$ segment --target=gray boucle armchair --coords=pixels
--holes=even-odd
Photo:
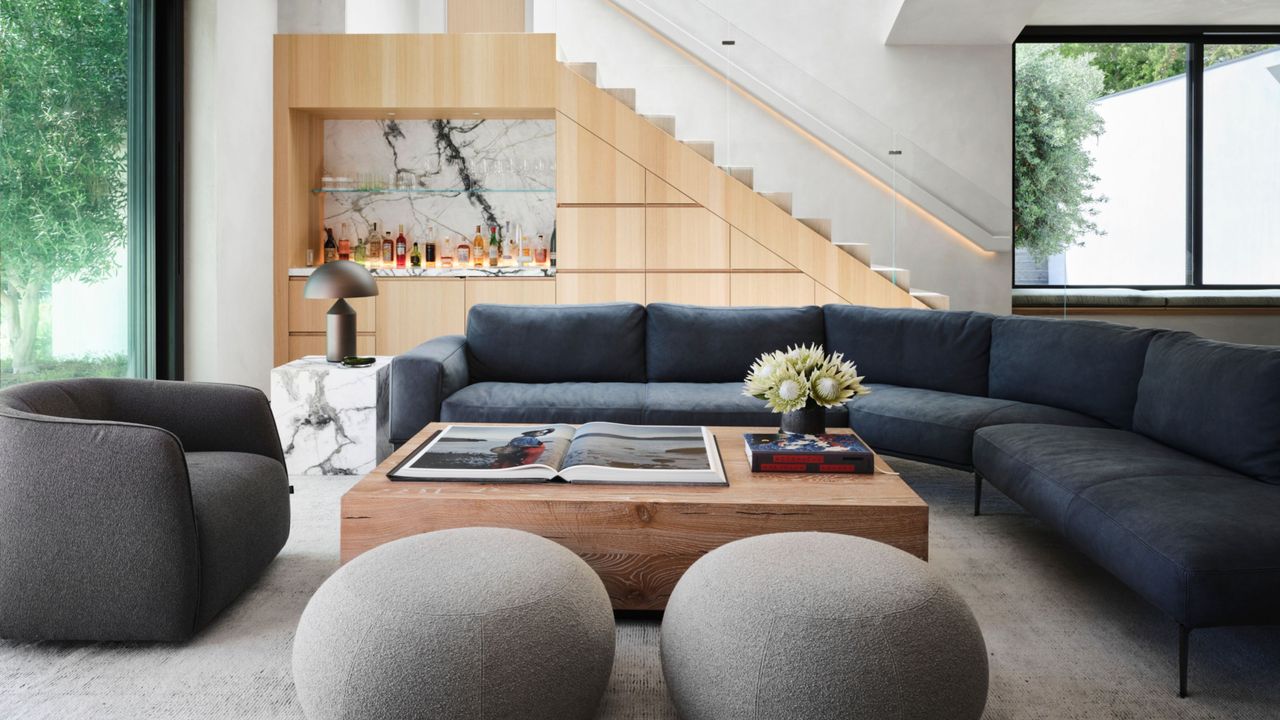
[[[26,383],[0,391],[0,637],[27,639],[137,641],[176,641],[188,638],[218,614],[261,574],[285,543],[290,529],[289,487],[280,443],[266,398],[259,390],[240,386],[122,379],[80,379]]]

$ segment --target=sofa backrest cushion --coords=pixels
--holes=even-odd
[[[1134,416],[1134,430],[1173,447],[1266,482],[1280,484],[1280,348],[1222,343],[1179,332],[1165,334],[1153,340],[1147,353]]]
[[[1120,428],[1130,429],[1140,380],[1149,342],[1160,331],[1134,328],[1105,322],[1017,317],[998,317],[993,320],[990,356],[989,396],[1053,406],[1086,414]]]
[[[466,334],[468,365],[472,382],[493,381],[536,383],[581,381],[645,382],[645,308],[637,303],[571,305],[510,305],[480,304],[470,309]]]
[[[980,396],[987,396],[992,315],[970,312],[880,308],[848,305],[827,305],[823,307],[827,351],[840,353],[857,364],[858,372],[870,382]]]
[[[820,307],[711,307],[656,303],[648,306],[646,335],[648,379],[655,382],[730,382],[743,380],[754,360],[763,353],[783,349],[792,345],[815,343],[821,345],[824,341],[822,311]]]

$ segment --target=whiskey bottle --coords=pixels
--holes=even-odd
[[[396,265],[397,268],[404,268],[406,264],[408,252],[407,244],[407,240],[404,234],[402,223],[398,230],[398,235],[396,239],[394,248]]]
[[[334,238],[332,229],[327,227],[325,229],[326,237],[323,248],[324,263],[328,263],[335,262],[338,258],[337,249],[337,245]]]
[[[458,243],[456,249],[456,259],[457,267],[464,268],[470,264],[470,260],[472,245],[467,241],[465,237],[460,234]]]
[[[381,265],[381,237],[377,230],[377,223],[375,222],[370,225],[369,232],[366,237],[365,244],[365,251],[366,267],[373,270]]]
[[[426,267],[435,267],[437,262],[437,243],[435,225],[429,223],[427,237],[424,248],[425,254],[424,258]]]
[[[382,261],[382,267],[387,268],[395,268],[395,256],[394,241],[389,230],[384,232],[381,251]]]
[[[350,223],[342,222],[337,247],[338,259],[343,260],[350,260],[351,256]]]
[[[523,266],[521,267],[533,265],[533,251],[531,238],[521,235],[520,240],[520,246],[519,250],[520,254],[518,265]]]
[[[497,267],[499,263],[500,250],[501,244],[497,234],[497,226],[490,226],[490,237],[487,251],[488,257],[488,265],[491,267]]]
[[[414,268],[418,268],[422,266],[422,257],[419,250],[419,244],[415,240],[412,244],[409,256],[410,266]]]
[[[545,265],[548,260],[548,249],[542,234],[539,234],[536,242],[534,254],[535,262],[539,265]]]
[[[487,253],[485,241],[481,231],[481,226],[477,225],[475,231],[475,236],[473,240],[473,246],[471,251],[473,264],[477,267],[483,267],[485,263],[485,258]]]

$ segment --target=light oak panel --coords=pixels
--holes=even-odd
[[[557,270],[595,269],[600,270],[643,270],[645,266],[645,209],[641,207],[562,207],[557,209]]]
[[[724,273],[671,272],[667,273],[646,273],[646,303],[665,302],[701,305],[724,306],[730,305],[730,274]]]
[[[447,33],[523,33],[526,29],[525,0],[448,0],[446,11]]]
[[[736,228],[731,228],[730,260],[731,268],[735,270],[774,270],[797,271],[795,267],[771,251],[765,248]]]
[[[846,300],[820,283],[815,283],[815,304],[819,305],[836,304],[850,304]]]
[[[641,204],[645,203],[645,172],[640,165],[571,120],[561,115],[556,120],[556,199],[558,203]]]
[[[698,207],[650,207],[645,210],[646,261],[648,270],[712,270],[729,268],[729,226],[724,220],[704,208]]]
[[[562,304],[572,304],[618,302],[646,303],[645,274],[638,273],[559,272],[556,277],[556,302]]]
[[[557,110],[630,158],[639,161],[640,136],[645,125],[654,130],[658,130],[613,96],[597,87],[562,64],[559,69],[559,81]]]
[[[646,204],[665,204],[696,205],[693,200],[676,189],[652,173],[646,171]]]
[[[288,329],[289,333],[308,332],[317,332],[322,333],[326,331],[326,314],[335,301],[334,299],[306,299],[303,294],[306,278],[291,278],[288,282]],[[356,311],[357,332],[373,332],[376,328],[376,309],[375,296],[364,298],[350,298],[346,300]]]
[[[306,356],[325,355],[327,351],[326,346],[326,336],[322,334],[290,334],[287,339],[287,357],[280,364]],[[356,353],[362,355],[374,355],[376,347],[375,336],[371,334],[358,334],[356,344]]]
[[[731,277],[730,299],[734,306],[801,306],[815,304],[815,281],[803,273],[754,272],[756,273],[734,273]]]
[[[481,34],[288,35],[276,35],[277,64],[283,57],[288,106],[295,108],[340,109],[432,108],[441,111],[441,118],[463,109],[487,109],[517,112],[538,109],[549,111],[556,106],[557,67],[554,34],[491,33]]]
[[[468,313],[474,305],[484,303],[529,305],[556,303],[556,279],[484,278],[467,278],[465,282],[466,290],[466,309]]]
[[[465,280],[458,278],[416,279],[378,279],[379,294],[376,298],[378,308],[377,337],[376,349],[378,355],[395,355],[403,353],[432,338],[450,334],[461,334],[464,330],[466,306]]]

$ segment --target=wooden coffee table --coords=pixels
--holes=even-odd
[[[730,541],[761,534],[798,531],[821,531],[848,534],[885,542],[927,560],[928,546],[928,505],[878,456],[874,475],[751,473],[745,457],[743,432],[776,432],[776,428],[713,427],[729,482],[728,487],[688,487],[546,483],[506,484],[390,481],[385,475],[445,424],[430,424],[343,495],[341,509],[341,558],[344,563],[378,545],[411,535],[448,528],[491,526],[525,530],[558,542],[582,556],[600,575],[616,609],[661,610],[682,573],[703,554]]]

